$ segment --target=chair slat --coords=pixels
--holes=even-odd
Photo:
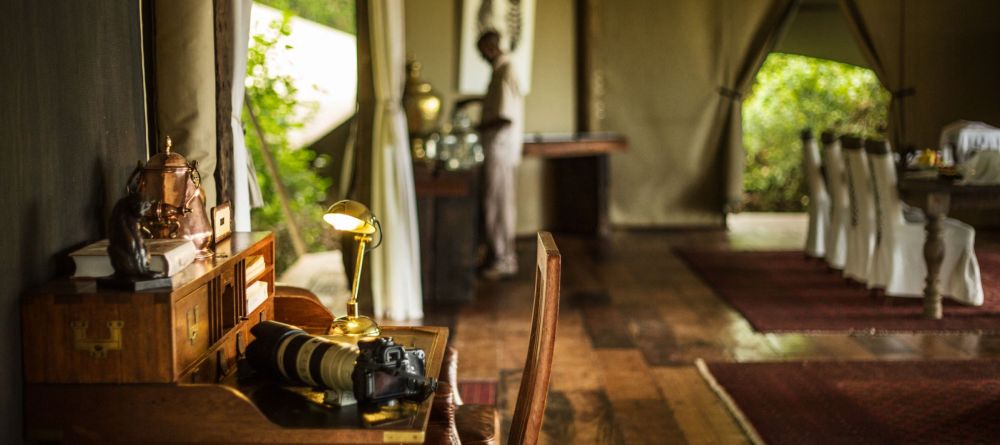
[[[529,347],[507,444],[536,444],[542,426],[552,364],[558,319],[561,272],[561,255],[550,233],[539,232],[537,239],[536,276]]]

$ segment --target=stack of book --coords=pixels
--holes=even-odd
[[[266,269],[266,263],[262,255],[255,255],[247,258],[245,268],[246,284],[249,284],[246,288],[247,311],[248,315],[268,298],[268,281],[255,281],[265,273]]]
[[[249,314],[264,302],[268,297],[268,281],[258,281],[246,288],[247,310],[247,314]]]
[[[266,263],[262,255],[255,255],[247,258],[245,268],[246,284],[251,283],[265,273]]]
[[[150,256],[150,270],[162,272],[167,276],[172,276],[184,269],[194,261],[198,252],[193,243],[186,239],[147,239],[143,241]],[[103,239],[70,253],[76,267],[72,278],[92,278],[105,277],[115,273],[107,249],[110,241]]]

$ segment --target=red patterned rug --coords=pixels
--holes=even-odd
[[[826,362],[712,363],[707,365],[709,382],[715,381],[733,403],[754,432],[766,443],[773,445],[786,444],[979,444],[1000,443],[1000,361],[973,360],[936,362]]]
[[[497,397],[497,381],[462,380],[458,380],[458,391],[464,404],[496,405]]]
[[[838,271],[829,270],[824,262],[807,258],[799,251],[686,251],[677,252],[687,263],[715,292],[743,315],[756,330],[763,332],[874,332],[921,331],[1000,332],[1000,252],[977,252],[985,294],[985,303],[978,307],[965,306],[945,300],[943,320],[922,319],[922,300],[918,298],[892,298],[889,305],[872,298],[863,286],[847,282]]]

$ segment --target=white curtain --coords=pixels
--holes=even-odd
[[[420,264],[414,182],[405,115],[400,108],[405,76],[404,0],[370,0],[369,5],[369,17],[372,69],[375,103],[372,146],[372,210],[382,223],[384,238],[381,248],[371,254],[373,304],[375,315],[393,320],[407,320],[423,318],[420,273]]]
[[[232,110],[231,122],[233,137],[233,209],[233,227],[235,232],[251,232],[250,209],[261,205],[262,201],[254,167],[246,147],[244,131],[241,122],[241,115],[244,104],[245,84],[247,65],[252,0],[231,0],[233,16],[233,51]]]

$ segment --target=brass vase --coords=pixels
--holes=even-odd
[[[437,129],[442,109],[442,99],[429,83],[420,78],[421,66],[419,62],[410,60],[407,65],[407,77],[403,97],[403,104],[407,120],[408,130],[411,137],[425,137]]]

